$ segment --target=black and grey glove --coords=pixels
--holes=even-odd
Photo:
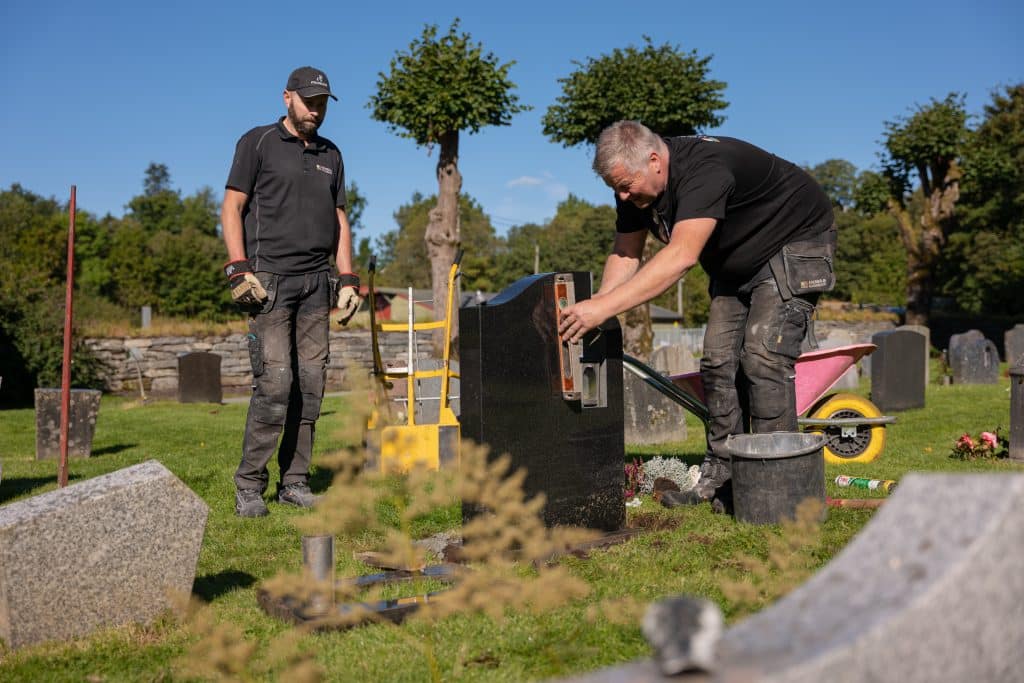
[[[360,284],[358,275],[351,273],[340,273],[337,286],[337,301],[336,306],[339,310],[339,315],[337,322],[342,325],[346,325],[359,309],[362,300],[358,293]]]
[[[262,305],[268,298],[266,290],[253,273],[247,258],[226,263],[224,271],[228,279],[232,297],[235,303],[250,308]]]

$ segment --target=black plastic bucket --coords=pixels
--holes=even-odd
[[[771,432],[773,433],[732,435],[727,438],[725,445],[731,456],[733,501],[735,517],[739,520],[755,524],[772,524],[795,518],[797,505],[808,498],[820,500],[823,519],[825,515],[825,485],[823,449],[827,437],[822,434]]]

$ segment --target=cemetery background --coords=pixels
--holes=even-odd
[[[428,665],[413,641],[432,642],[439,671],[452,680],[519,680],[563,676],[627,661],[650,654],[636,621],[623,606],[619,624],[614,608],[591,622],[587,611],[610,600],[634,599],[642,605],[671,594],[689,593],[708,597],[721,606],[730,623],[764,607],[833,557],[871,517],[871,511],[832,510],[818,537],[810,534],[799,547],[795,568],[761,576],[747,569],[743,557],[750,554],[767,566],[770,543],[779,538],[779,529],[737,525],[733,519],[712,514],[708,506],[666,512],[649,500],[629,512],[630,524],[647,526],[651,530],[626,544],[561,562],[593,588],[591,597],[545,616],[513,615],[500,626],[483,616],[456,616],[443,621],[436,627],[375,625],[347,632],[303,636],[301,644],[315,653],[329,680],[411,681],[428,679]],[[299,533],[289,522],[303,513],[273,506],[270,518],[242,521],[232,515],[231,474],[237,461],[245,404],[181,404],[159,401],[145,405],[123,398],[104,397],[90,458],[71,461],[71,483],[151,459],[164,463],[211,507],[193,593],[210,604],[216,622],[239,625],[261,654],[287,629],[256,606],[256,586],[282,570],[297,571],[300,564]],[[924,409],[902,412],[890,430],[884,454],[874,463],[825,468],[829,480],[840,474],[897,480],[908,471],[1020,471],[1021,465],[1005,461],[959,461],[948,456],[960,433],[1009,428],[1008,383],[1003,371],[996,385],[940,385],[941,368],[933,361]],[[197,639],[188,627],[167,618],[147,627],[129,627],[105,632],[79,642],[46,645],[0,654],[0,678],[7,680],[134,680],[167,676]],[[0,423],[0,443],[4,443],[0,505],[55,488],[53,461],[35,461],[32,410],[11,410]],[[701,430],[690,416],[687,441],[658,446],[627,447],[626,459],[673,455],[696,464],[703,450]],[[337,434],[350,397],[330,397],[326,402],[317,458],[353,437]],[[373,572],[353,559],[351,551],[372,550],[380,538],[360,534],[338,540],[338,576]],[[417,538],[458,527],[459,510],[455,504],[419,521],[412,531]],[[742,596],[729,586],[745,577],[753,579],[756,598]],[[324,469],[315,470],[313,490],[322,490],[328,483]],[[837,497],[853,495],[830,484],[828,494]]]

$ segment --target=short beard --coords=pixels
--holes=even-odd
[[[307,138],[315,135],[320,125],[320,121],[302,121],[297,118],[293,104],[289,104],[287,112],[288,119],[292,124],[296,131],[303,137]]]

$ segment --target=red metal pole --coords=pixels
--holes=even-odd
[[[76,199],[76,186],[72,185],[69,206],[69,230],[67,252],[67,268],[63,349],[60,438],[60,456],[58,478],[58,485],[61,489],[68,484],[68,454],[70,399],[71,383],[72,315],[74,257]]]

